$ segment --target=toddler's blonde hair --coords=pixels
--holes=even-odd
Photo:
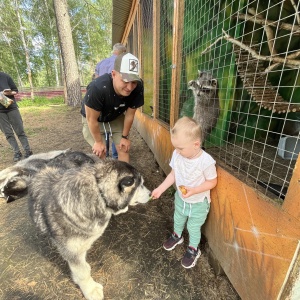
[[[200,124],[195,120],[189,117],[185,116],[179,119],[178,119],[174,126],[171,130],[171,136],[175,136],[180,133],[184,134],[184,136],[192,141],[198,140],[202,141],[201,130]]]

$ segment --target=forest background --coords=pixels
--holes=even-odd
[[[80,86],[85,86],[90,82],[97,62],[111,55],[111,34],[112,0],[1,0],[0,5],[0,26],[1,30],[0,39],[0,70],[9,74],[21,90],[27,89],[31,90],[31,98],[34,99],[34,92],[35,88],[65,86],[65,97],[67,104],[75,106],[79,104],[81,100]]]

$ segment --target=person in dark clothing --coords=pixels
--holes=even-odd
[[[13,80],[9,75],[3,72],[0,72],[0,90],[3,95],[13,100],[10,105],[6,107],[0,103],[0,130],[4,133],[7,140],[14,152],[13,162],[21,161],[22,155],[18,143],[15,137],[15,133],[18,138],[25,152],[25,158],[29,157],[32,153],[28,140],[23,127],[23,122],[18,106],[14,97],[18,93],[18,89]]]
[[[123,44],[119,43],[118,43],[113,46],[113,49],[112,56],[101,61],[96,65],[95,72],[95,77],[94,79],[107,73],[111,74],[111,72],[114,68],[114,63],[117,56],[121,54],[126,52],[126,48]],[[110,132],[106,132],[106,157],[109,157],[109,138]],[[112,141],[112,156],[113,158],[118,159],[118,153],[114,143]]]
[[[113,141],[116,145],[118,153],[118,159],[121,161],[129,162],[130,141],[128,136],[133,122],[136,109],[140,107],[144,104],[144,92],[143,83],[139,75],[139,61],[135,56],[129,53],[125,53],[118,55],[115,61],[114,68],[110,74],[105,74],[97,78],[90,83],[83,101],[81,113],[83,126],[83,135],[85,139],[92,147],[93,153],[101,158],[105,158],[106,146],[103,140],[107,132],[111,132]]]

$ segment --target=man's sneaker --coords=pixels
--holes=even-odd
[[[27,158],[33,154],[32,151],[26,151],[25,156],[25,158]]]
[[[201,253],[201,251],[199,249],[195,250],[189,247],[188,247],[184,256],[181,262],[181,263],[184,268],[191,268],[195,266],[198,258],[200,257]]]
[[[176,246],[177,245],[183,243],[184,240],[183,237],[179,237],[174,233],[164,242],[163,247],[164,249],[168,251],[173,250]]]
[[[13,161],[16,162],[20,161],[22,157],[22,153],[20,152],[21,151],[17,152],[14,154]]]

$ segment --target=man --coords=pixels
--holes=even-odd
[[[6,139],[12,148],[14,152],[13,162],[16,162],[22,159],[22,154],[20,148],[16,139],[15,135],[17,136],[25,152],[25,158],[29,157],[32,153],[28,140],[24,130],[23,122],[18,106],[14,97],[18,93],[18,89],[13,80],[9,75],[3,72],[0,72],[0,91],[2,91],[3,95],[7,97],[12,100],[10,106],[5,106],[0,103],[0,129],[5,135]],[[0,95],[1,100],[4,97]]]
[[[136,109],[144,104],[144,92],[143,83],[139,75],[139,60],[133,55],[129,53],[121,53],[115,60],[114,67],[111,74],[105,74],[92,81],[87,88],[86,94],[83,100],[83,104],[81,110],[83,126],[83,135],[86,140],[92,147],[93,153],[101,158],[105,158],[106,148],[103,138],[107,132],[111,132],[112,137],[118,153],[118,159],[121,161],[129,162],[130,141],[128,136],[133,122]]]
[[[97,64],[95,68],[95,78],[96,78],[105,74],[106,73],[111,73],[114,67],[114,63],[117,56],[121,54],[126,52],[126,48],[123,44],[119,43],[118,43],[113,46],[112,56],[111,56],[108,58],[104,59],[98,63]]]
[[[126,48],[123,44],[119,43],[116,43],[113,47],[112,56],[101,61],[96,65],[95,71],[94,75],[95,75],[93,79],[94,79],[105,74],[106,73],[111,73],[114,67],[114,63],[116,58],[118,55],[126,52]],[[112,141],[112,157],[118,160],[118,156],[117,151],[115,147],[115,145]],[[106,155],[108,158],[109,154],[109,133],[107,133],[106,136]]]

